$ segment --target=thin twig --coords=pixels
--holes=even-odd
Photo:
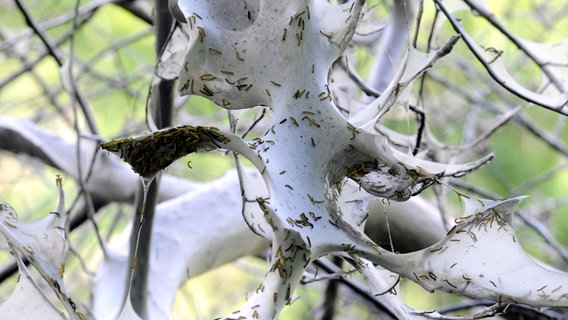
[[[349,77],[358,87],[360,89],[367,95],[371,97],[378,98],[381,94],[381,93],[375,90],[366,84],[364,80],[360,78],[356,72],[346,63],[342,60],[344,59],[339,59],[337,63],[339,67],[340,67],[346,72]]]
[[[129,261],[132,268],[131,281],[129,285],[130,293],[130,301],[134,309],[141,318],[148,318],[148,276],[150,269],[150,248],[160,178],[159,176],[147,182],[143,182],[143,186],[139,189],[137,202],[135,220],[139,222],[138,230],[133,230],[131,237]],[[173,100],[173,80],[158,79],[150,84],[147,112],[152,112],[146,116],[150,117],[155,120],[155,124],[159,130],[168,127],[172,123]],[[160,0],[155,0],[155,31],[156,35],[155,50],[157,57],[159,57],[175,27],[173,20],[168,8],[168,3]]]
[[[72,255],[76,257],[76,258],[79,262],[82,270],[88,275],[92,277],[94,277],[96,273],[90,270],[89,269],[85,260],[81,255],[80,251],[78,250],[68,241],[68,243],[67,247],[69,251]]]
[[[38,56],[30,61],[24,64],[22,68],[14,72],[5,78],[0,82],[0,88],[1,88],[11,83],[19,77],[25,74],[29,71],[41,61],[46,57],[50,55],[47,49],[42,52],[37,52]],[[73,31],[69,31],[54,42],[54,45],[58,47],[66,41],[73,35]],[[89,20],[85,18],[80,21],[81,26]],[[6,40],[6,42],[10,42],[16,38],[11,38],[13,39]]]
[[[529,215],[525,214],[521,212],[517,214],[522,221],[528,226],[534,229],[544,240],[547,244],[551,247],[561,256],[565,263],[568,263],[568,251],[565,247],[558,243],[550,233],[547,227],[541,223],[541,222],[534,218]]]
[[[482,17],[486,20],[494,27],[498,30],[514,44],[518,48],[528,57],[536,64],[543,73],[554,85],[560,92],[567,92],[567,90],[559,79],[551,72],[547,68],[545,62],[541,61],[539,57],[534,54],[528,47],[510,32],[490,13],[480,7],[475,3],[470,0],[463,0],[470,8],[474,10]]]
[[[565,319],[565,316],[556,312],[549,310],[540,311],[525,305],[517,304],[507,306],[505,314],[510,315],[512,319],[530,319],[549,320],[556,319],[560,320]],[[468,309],[495,305],[495,301],[489,300],[466,300],[453,304],[444,306],[437,309],[437,313],[444,314],[454,312],[463,312],[463,310]]]
[[[78,113],[75,107],[73,109],[73,127],[76,134],[76,149],[75,147],[77,163],[77,179],[80,191],[84,196],[84,200],[86,203],[87,211],[89,219],[93,225],[99,246],[104,249],[104,244],[97,225],[94,219],[95,212],[92,198],[86,188],[87,183],[92,173],[98,149],[95,145],[95,151],[93,152],[87,168],[83,168],[82,159],[83,155],[81,146],[82,138],[81,130],[79,126],[79,120]],[[75,99],[73,106],[82,105],[80,101],[81,97],[78,93],[73,77],[74,49],[74,43],[75,35],[79,27],[78,19],[79,15],[80,0],[75,1],[74,12],[75,16],[73,20],[72,31],[72,35],[69,40],[70,45],[69,50],[68,69],[62,70],[61,77],[68,77],[70,88],[67,89],[74,93],[69,95],[74,101]],[[86,171],[86,175],[82,174]],[[67,74],[64,73],[66,70]]]
[[[423,136],[425,131],[426,125],[426,113],[417,107],[415,106],[410,106],[409,109],[413,111],[416,115],[416,121],[418,122],[415,145],[412,151],[413,156],[414,155],[418,155],[417,154],[420,149],[421,144]]]
[[[327,284],[322,301],[323,315],[321,316],[321,320],[333,320],[335,313],[335,308],[339,286],[340,281],[331,279],[327,283]],[[333,257],[333,263],[339,267],[337,268],[341,268],[343,260],[338,257]]]
[[[418,7],[416,17],[415,30],[414,35],[412,41],[412,46],[417,49],[417,45],[420,28],[421,28],[422,16],[424,12],[424,1],[419,1],[418,3]]]
[[[483,57],[481,52],[476,47],[476,45],[460,23],[447,9],[442,3],[441,0],[434,0],[437,6],[444,14],[456,32],[461,35],[464,42],[470,50],[470,51],[483,66],[489,75],[501,86],[513,94],[527,101],[563,115],[568,115],[568,111],[564,110],[564,106],[567,106],[568,100],[564,101],[562,105],[557,106],[548,105],[540,101],[535,100],[524,93],[519,91],[506,81],[501,78],[490,65],[491,62],[487,62]]]
[[[26,7],[18,0],[14,0],[25,19],[26,23],[40,39],[46,48],[50,56],[55,60],[59,67],[64,67],[64,60],[62,55],[58,48],[37,25],[37,23],[33,20]],[[92,134],[98,134],[98,130],[94,122],[93,117],[86,105],[86,101],[77,89],[75,87],[72,92],[68,92],[70,96],[75,99],[81,108],[87,124]]]
[[[544,142],[549,146],[568,158],[568,149],[558,137],[549,135],[543,131],[531,120],[522,113],[515,113],[513,119],[518,124],[536,137]],[[504,112],[501,108],[497,108],[495,104],[492,104],[480,97],[475,97],[469,92],[458,86],[444,78],[433,73],[429,73],[429,77],[443,86],[454,92],[471,104],[478,104],[491,111],[500,113]],[[468,146],[479,144],[482,140],[477,138],[476,141],[470,142]],[[458,146],[456,150],[466,150],[462,146]]]
[[[523,184],[509,190],[508,191],[507,196],[511,196],[520,195],[525,193],[541,184],[546,182],[553,178],[568,167],[568,162],[563,162],[565,163],[559,165],[552,169],[528,181],[523,183]]]
[[[357,283],[341,277],[338,281],[339,281],[358,295],[370,303],[379,310],[383,311],[387,315],[393,319],[397,319],[397,316],[376,297],[372,296],[368,291],[368,288],[364,287]],[[325,272],[331,274],[336,273],[341,271],[338,267],[329,261],[327,261],[324,259],[318,259],[314,261],[314,265]]]
[[[241,136],[241,138],[245,138],[247,134],[249,134],[256,126],[265,116],[266,114],[267,108],[262,108],[262,110],[261,115],[257,117],[249,127]]]
[[[419,122],[418,131],[416,135],[416,140],[415,145],[412,152],[413,155],[416,155],[420,149],[421,144],[424,132],[426,120],[426,114],[421,111],[421,114],[416,113],[417,121]],[[423,109],[425,105],[424,92],[425,86],[425,82],[428,76],[429,72],[427,69],[421,76],[420,79],[418,95],[419,107],[420,105]],[[434,32],[437,19],[438,19],[438,11],[435,11],[433,20],[429,34],[426,47],[426,53],[430,52],[432,48],[432,45],[435,32]],[[417,40],[419,31],[419,27],[421,19],[423,12],[423,1],[420,1],[420,6],[418,14],[420,18],[417,18],[417,24],[413,46],[417,49]],[[419,110],[417,106],[415,109]]]
[[[437,313],[429,312],[419,312],[413,313],[423,317],[427,319],[448,320],[473,320],[486,318],[493,317],[504,312],[508,305],[494,304],[493,306],[487,307],[480,311],[464,316],[449,316],[441,315]]]
[[[87,3],[79,9],[79,21],[83,22],[89,20],[100,7],[107,4],[113,3],[120,5],[127,2],[131,2],[133,0],[97,0],[95,1],[91,1]],[[55,28],[70,22],[76,17],[75,12],[70,12],[68,13],[64,13],[46,21],[40,22],[37,25],[38,28],[45,31]],[[12,46],[28,39],[33,35],[34,31],[32,30],[26,30],[13,38],[7,39],[0,44],[0,51],[3,51]]]
[[[20,0],[14,0],[16,5],[21,12],[27,24],[40,39],[49,53],[59,66],[62,66],[64,62],[62,55],[59,50],[57,46],[51,42],[51,41],[43,31],[43,30],[38,27],[36,22],[34,22],[31,16],[26,7],[22,4]]]

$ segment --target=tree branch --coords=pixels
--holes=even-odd
[[[60,68],[64,66],[64,59],[58,47],[54,44],[51,41],[43,31],[43,30],[38,27],[36,22],[33,19],[24,5],[18,0],[14,0],[24,17],[27,24],[40,39],[46,48],[49,54],[56,62]],[[98,130],[95,124],[91,113],[86,104],[86,101],[77,88],[73,88],[73,90],[68,93],[80,106],[85,118],[87,124],[92,134],[97,134]],[[65,78],[61,80],[64,82]],[[70,83],[74,83],[72,80]]]
[[[434,0],[436,5],[444,14],[456,32],[461,35],[464,42],[468,47],[472,53],[483,66],[491,77],[504,88],[513,94],[527,101],[559,113],[566,116],[568,113],[564,108],[568,103],[568,97],[565,91],[557,97],[539,95],[529,90],[523,88],[515,82],[512,84],[501,76],[490,64],[494,62],[495,59],[491,61],[486,61],[477,45],[456,18],[451,14],[440,0]],[[545,97],[553,100],[555,101],[545,101]]]
[[[139,190],[136,205],[135,221],[139,221],[138,232],[132,232],[129,263],[133,267],[132,281],[130,291],[130,299],[133,307],[140,317],[148,318],[148,278],[150,266],[150,261],[152,234],[160,177],[151,179],[148,186],[143,185]],[[148,109],[152,112],[158,129],[165,128],[171,124],[173,107],[173,96],[174,80],[157,79],[158,83],[152,83],[148,102],[150,105]],[[154,1],[155,9],[155,31],[156,35],[155,50],[158,57],[165,47],[174,24],[166,2],[159,0]]]

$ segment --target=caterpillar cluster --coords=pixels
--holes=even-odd
[[[131,165],[134,171],[143,177],[148,178],[153,176],[179,158],[191,153],[199,151],[222,148],[222,145],[228,143],[230,140],[219,132],[217,128],[213,127],[182,125],[157,131],[137,137],[132,137],[115,139],[100,145],[101,148],[108,151],[116,154],[123,160]]]

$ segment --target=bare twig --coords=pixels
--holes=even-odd
[[[249,127],[241,136],[243,138],[245,138],[256,126],[261,120],[265,117],[267,109],[266,108],[262,108],[261,114],[257,117]]]
[[[513,120],[518,124],[536,137],[544,142],[549,146],[568,158],[568,148],[558,137],[547,134],[542,130],[531,120],[522,113],[517,112],[512,114],[505,111],[495,105],[488,102],[480,97],[475,96],[470,92],[467,91],[444,78],[434,73],[430,73],[428,77],[456,93],[470,103],[480,105],[488,110],[501,113],[506,112],[505,114],[513,115]],[[486,139],[489,132],[486,131],[485,138],[480,137],[468,143],[468,146],[474,146]],[[458,150],[465,150],[464,146],[457,146]],[[508,119],[508,115],[501,119],[504,121]],[[495,126],[491,133],[492,133],[500,126]]]
[[[474,2],[470,0],[464,0],[465,3],[472,9],[476,11],[479,15],[485,19],[494,27],[498,30],[528,57],[536,64],[543,73],[560,92],[567,92],[567,90],[558,78],[554,74],[549,71],[545,62],[541,61],[541,59],[537,56],[522,42],[508,30],[506,28],[503,24],[494,17],[494,15],[487,11],[483,8],[479,6]]]
[[[419,315],[427,319],[450,320],[473,320],[487,318],[495,316],[504,312],[508,305],[494,304],[493,306],[487,307],[480,311],[463,316],[448,316],[427,312],[423,312],[416,313],[414,314]]]
[[[350,279],[341,278],[337,281],[339,281],[364,299],[370,303],[379,310],[383,311],[387,316],[389,316],[393,319],[397,319],[397,316],[388,308],[376,297],[372,296],[368,291],[368,288],[364,287],[358,283],[348,280]],[[341,272],[340,268],[329,261],[322,259],[318,259],[314,261],[314,265],[318,268],[329,274]]]
[[[83,22],[89,20],[99,8],[107,4],[114,3],[122,6],[129,11],[130,6],[126,5],[133,0],[97,0],[95,1],[91,1],[87,3],[79,9],[79,18],[78,20]],[[67,12],[46,21],[37,23],[37,27],[41,30],[46,31],[65,24],[71,22],[76,16],[75,12]],[[32,30],[24,30],[23,32],[13,38],[7,39],[0,44],[0,51],[3,51],[10,47],[27,40],[33,35],[34,31]],[[151,19],[141,17],[142,20],[151,22]],[[148,12],[145,15],[149,17]]]
[[[333,279],[328,281],[322,300],[322,305],[323,313],[320,320],[333,320],[335,313],[335,308],[339,286],[339,282]],[[332,262],[340,268],[343,261],[340,257],[334,257]]]
[[[104,251],[104,244],[97,224],[94,219],[95,212],[94,207],[93,200],[90,194],[86,189],[87,182],[91,175],[96,157],[98,148],[95,147],[87,168],[83,168],[82,153],[81,143],[83,139],[79,125],[79,120],[78,113],[75,107],[77,104],[84,108],[85,104],[81,102],[82,97],[77,89],[73,74],[74,53],[75,35],[79,25],[78,21],[80,1],[76,0],[74,10],[75,18],[73,19],[72,34],[69,41],[70,45],[67,69],[61,68],[61,74],[63,87],[71,93],[70,96],[76,103],[73,104],[73,125],[76,135],[76,148],[75,148],[77,163],[77,180],[80,188],[80,192],[84,195],[83,199],[86,203],[88,217],[94,228],[96,237],[99,245]],[[87,123],[92,122],[91,118],[87,116]],[[93,122],[90,130],[96,129]],[[92,132],[96,135],[96,130]],[[84,112],[88,110],[83,109]],[[91,113],[84,113],[86,115]]]
[[[550,170],[514,188],[509,190],[507,195],[510,196],[520,195],[527,192],[541,184],[546,182],[553,178],[562,171],[568,167],[568,162],[563,162],[565,163],[561,164]]]
[[[142,186],[138,193],[137,207],[135,221],[139,222],[138,232],[132,232],[129,262],[133,265],[130,298],[133,307],[142,318],[148,318],[148,277],[150,266],[150,246],[160,178],[150,180],[148,187]],[[150,83],[150,95],[148,101],[149,105],[147,110],[152,113],[151,117],[159,129],[167,127],[171,124],[173,107],[173,80],[157,79],[156,83]],[[155,0],[155,31],[156,35],[155,50],[158,56],[165,46],[174,27],[174,21],[169,11],[167,2]]]
[[[568,115],[568,111],[563,108],[568,104],[568,99],[561,97],[562,101],[557,104],[559,105],[552,105],[548,104],[543,101],[539,101],[525,92],[522,92],[516,89],[513,85],[502,79],[500,75],[496,72],[492,66],[490,65],[492,61],[486,61],[474,41],[455,17],[451,14],[440,0],[434,0],[436,5],[444,14],[456,32],[461,35],[464,42],[477,59],[483,66],[491,77],[504,88],[513,94],[527,101],[564,115]]]
[[[547,227],[542,223],[528,214],[518,213],[518,215],[525,224],[535,230],[543,239],[549,246],[561,256],[565,263],[568,263],[568,251],[565,247],[558,243],[550,233]]]
[[[381,94],[381,93],[372,88],[368,85],[366,84],[364,80],[359,77],[359,76],[343,59],[339,59],[337,63],[339,67],[346,71],[346,72],[349,77],[358,87],[360,89],[367,95],[371,97],[378,98]]]
[[[39,28],[27,10],[27,9],[19,0],[15,0],[16,5],[17,5],[25,19],[27,24],[41,40],[47,50],[49,54],[56,62],[60,67],[64,67],[64,60],[62,55],[57,46],[51,42],[51,41],[45,34],[42,29]],[[92,133],[97,134],[98,130],[94,122],[93,117],[90,111],[87,106],[84,98],[76,88],[75,88],[73,92],[69,92],[70,96],[75,99],[81,108],[87,124],[89,128]]]
[[[37,57],[28,61],[24,64],[22,68],[14,72],[5,78],[0,82],[0,88],[1,88],[12,82],[29,71],[41,61],[46,57],[49,56],[49,52],[47,49],[43,52],[39,52]],[[69,40],[69,38],[73,35],[73,31],[71,30],[56,40],[53,45],[57,47]],[[78,24],[82,25],[87,22],[89,17],[83,17]],[[5,43],[11,42],[15,42],[15,39],[18,39],[19,37],[8,39]]]
[[[55,98],[56,94],[50,90],[48,86],[38,73],[38,72],[32,69],[29,72],[31,76],[40,87],[42,92],[40,93],[44,96],[46,96],[50,104],[50,105],[54,106],[64,121],[70,120],[64,115],[63,108],[59,102]],[[23,65],[29,65],[29,63],[26,54],[18,52],[15,52],[15,54]],[[0,29],[0,39],[5,39],[8,37]]]
[[[517,304],[513,304],[507,306],[505,314],[511,316],[506,319],[534,319],[543,320],[564,319],[564,315],[558,313],[550,310],[546,310],[540,311],[524,305]],[[463,312],[463,310],[479,307],[490,306],[495,305],[495,301],[487,300],[468,300],[457,303],[441,307],[437,309],[437,313],[444,314],[454,312]]]
[[[26,7],[18,0],[14,0],[17,6],[21,12],[27,24],[40,39],[48,51],[49,55],[54,59],[59,66],[62,66],[64,62],[62,55],[57,46],[51,42],[51,41],[44,32],[43,30],[38,27],[36,22],[32,18]]]

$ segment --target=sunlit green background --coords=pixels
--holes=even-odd
[[[153,32],[150,26],[117,5],[104,5],[73,36],[78,84],[85,95],[102,137],[106,139],[145,131],[145,103],[155,60]],[[537,208],[546,201],[558,201],[557,205],[545,212],[535,212],[561,244],[568,246],[568,160],[518,124],[512,123],[499,130],[484,146],[487,152],[494,151],[496,157],[490,164],[463,179],[482,189],[503,196],[531,195],[522,204],[523,208]],[[70,140],[74,139],[73,121],[74,117],[68,96],[61,90],[58,66],[50,57],[42,58],[31,70],[15,77],[24,64],[34,62],[44,50],[38,39],[34,38],[18,47],[27,62],[3,49],[0,58],[0,114],[32,120]],[[191,280],[180,289],[174,310],[174,319],[207,319],[233,311],[260,282],[266,269],[266,263],[258,258],[248,257]],[[0,151],[0,199],[9,203],[18,211],[21,221],[41,218],[55,206],[56,196],[54,185],[55,176],[62,173],[43,165],[36,160]],[[565,1],[528,1],[489,1],[489,6],[498,18],[516,35],[531,41],[554,42],[568,37],[568,11]],[[461,128],[471,115],[468,102],[460,99],[441,84],[432,81],[425,84],[425,110],[437,110],[426,119],[433,134],[442,142],[457,145],[463,140]],[[482,45],[504,50],[504,56],[512,74],[526,87],[536,89],[541,84],[538,70],[519,54],[518,50],[481,19],[466,12],[457,13],[466,28]],[[74,248],[81,253],[85,269],[75,255],[70,255],[66,267],[67,282],[74,297],[87,304],[89,300],[89,282],[102,256],[90,226],[85,224],[70,237]],[[220,153],[189,155],[168,169],[169,173],[200,181],[212,180],[233,166],[233,158]],[[458,87],[486,93],[482,99],[498,108],[512,108],[521,101],[506,92],[492,90],[492,86],[452,65],[444,66],[443,62],[433,70]],[[228,125],[225,112],[204,99],[192,97],[175,109],[175,123],[209,123],[224,127]],[[314,283],[299,288],[295,294],[302,297],[282,312],[281,319],[311,319],[313,309],[320,301],[323,283]],[[522,113],[541,129],[568,144],[568,131],[565,118],[538,107],[530,107]],[[426,310],[457,301],[458,297],[440,293],[429,294],[410,281],[403,281],[402,296],[412,306]],[[12,2],[0,0],[0,40],[11,39],[18,34],[25,40],[30,36],[22,16]],[[568,271],[567,266],[552,252],[535,232],[515,220],[520,241],[532,255]],[[125,226],[133,214],[131,206],[115,204],[105,207],[96,219],[104,235],[110,237],[111,226],[115,226],[114,234]],[[59,15],[73,12],[74,1],[50,1],[30,0],[25,2],[36,21],[47,21]],[[404,107],[392,111],[384,122],[401,133],[416,133],[416,124]],[[361,304],[340,300],[337,306],[338,319],[374,319]],[[373,52],[359,47],[354,53],[358,70],[366,79]],[[433,14],[433,5],[426,0],[422,34],[419,38],[419,49],[424,49]],[[388,10],[384,1],[368,1],[369,14],[381,18],[387,18]],[[69,21],[47,31],[47,36],[56,41],[70,32],[73,23]],[[73,180],[64,176],[64,186],[69,203],[78,192]],[[455,55],[476,66],[464,45],[460,43],[455,49]],[[5,298],[16,282],[14,277],[0,288],[0,298]],[[495,120],[496,115],[485,112],[477,120],[488,126]],[[535,185],[534,180],[558,167],[552,176]],[[68,40],[60,48],[66,57],[71,47]],[[453,32],[446,24],[441,34],[449,37]],[[456,197],[451,214],[460,215]],[[3,252],[0,261],[9,261],[9,253]],[[247,115],[252,118],[258,111],[251,111]],[[47,98],[46,90],[55,94]],[[189,160],[193,169],[186,167]]]

